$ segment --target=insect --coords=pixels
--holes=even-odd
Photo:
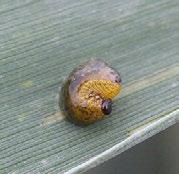
[[[67,79],[63,86],[61,90],[61,98],[60,96],[62,110],[69,120],[79,124],[85,125],[90,124],[102,119],[106,115],[110,114],[112,110],[112,99],[120,93],[121,87],[121,78],[118,72],[100,59],[92,59],[87,62],[73,70]]]

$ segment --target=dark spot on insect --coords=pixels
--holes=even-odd
[[[109,99],[105,100],[103,100],[102,103],[101,109],[104,114],[107,115],[111,113],[112,109],[112,101]]]
[[[84,120],[89,120],[91,118],[89,117],[84,117]]]
[[[115,82],[117,83],[121,83],[122,82],[120,77],[118,76],[116,76]]]
[[[89,114],[88,111],[84,110],[80,110],[85,114],[88,115]]]
[[[120,79],[116,79],[115,81],[116,83],[120,83],[122,81]]]

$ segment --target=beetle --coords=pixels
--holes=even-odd
[[[61,105],[62,110],[69,120],[74,122],[78,124],[87,125],[95,122],[102,119],[105,115],[109,115],[112,110],[112,99],[120,93],[121,89],[121,78],[119,73],[113,68],[103,61],[99,59],[92,59],[74,69],[66,80],[61,90],[61,95],[60,100],[62,100]]]

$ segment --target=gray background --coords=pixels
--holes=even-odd
[[[178,174],[179,172],[179,140],[178,135],[179,129],[179,125],[178,122],[175,126],[171,127],[164,131],[149,139],[144,142],[139,144],[125,152],[110,160],[95,168],[89,171],[85,173],[87,174],[140,174]]]
[[[179,56],[179,0],[72,0],[0,0],[0,119],[0,174],[62,174],[70,170],[86,170],[88,166],[84,165],[85,161],[100,154],[116,144],[124,141],[137,129],[145,126],[161,119],[165,120],[159,125],[152,127],[152,134],[175,122],[179,106],[178,102],[179,86],[178,80],[179,72],[178,64]],[[123,82],[123,88],[121,94],[115,99],[112,114],[104,120],[86,127],[75,126],[65,120],[59,106],[59,93],[63,80],[76,67],[92,57],[100,58],[119,71]],[[130,173],[129,170],[133,171],[145,166],[145,158],[151,156],[146,153],[154,150],[155,146],[143,150],[146,154],[139,154],[142,150],[132,156],[132,152],[127,155],[121,154],[122,159],[117,164],[123,173]],[[136,138],[133,144],[129,142],[129,147],[151,135],[148,131],[144,132],[142,139]],[[149,167],[156,163],[159,159],[152,162]],[[114,152],[110,152],[107,157],[112,156]],[[119,151],[126,150],[121,146]],[[84,167],[78,167],[82,163]],[[125,159],[130,161],[129,164]]]

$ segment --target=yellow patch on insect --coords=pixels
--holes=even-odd
[[[89,98],[91,94],[91,97],[95,96],[97,98],[101,96],[102,97],[106,99],[112,99],[119,94],[119,93],[121,89],[121,85],[116,83],[114,83],[109,80],[91,80],[87,82],[82,85],[79,92],[81,96],[88,94],[90,90],[94,92],[92,93],[90,93],[89,96]],[[100,95],[95,95],[95,94],[99,94]]]

